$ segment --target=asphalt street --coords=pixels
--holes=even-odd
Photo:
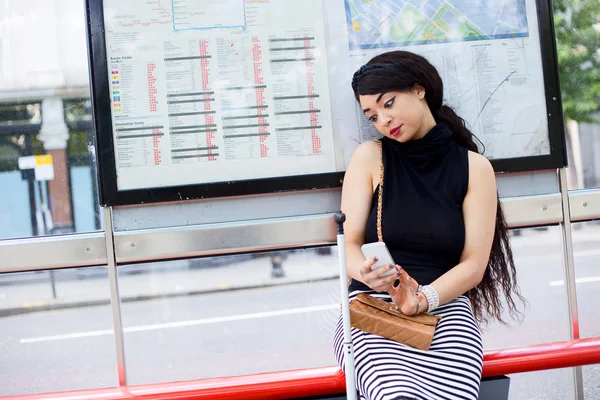
[[[125,330],[125,352],[128,384],[139,384],[336,365],[332,350],[332,335],[339,311],[339,284],[336,279],[314,282],[126,303],[122,304],[122,319]],[[118,385],[110,306],[95,306],[18,315],[0,318],[0,395],[80,389]],[[510,328],[493,323],[484,329],[484,342],[487,349],[569,339],[569,320],[561,248],[554,243],[542,240],[515,247],[520,286],[528,302],[523,323],[510,320]],[[579,316],[582,337],[600,336],[600,320],[596,306],[600,289],[600,246],[594,241],[575,241],[575,254]],[[511,375],[511,399],[572,399],[572,369],[566,369]],[[584,384],[587,399],[600,399],[600,365],[584,367]]]

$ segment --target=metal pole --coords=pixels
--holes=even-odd
[[[57,297],[56,286],[56,282],[55,277],[54,270],[50,270],[49,273],[50,273],[50,277],[52,293],[54,299],[58,298]]]
[[[28,170],[23,172],[27,176],[30,205],[31,220],[32,230],[32,236],[41,236],[38,225],[37,218],[37,208],[35,190],[34,174],[33,170]]]
[[[48,228],[46,224],[46,221],[43,214],[44,205],[43,190],[41,181],[36,181],[36,185],[38,189],[38,193],[40,202],[40,215],[42,215],[41,222],[42,220],[42,235],[48,235]]]
[[[345,372],[347,400],[357,400],[357,395],[355,377],[355,371],[353,345],[352,341],[348,295],[348,279],[346,265],[345,241],[343,224],[346,218],[344,214],[340,212],[334,215],[334,219],[337,225],[337,240],[339,267],[341,302],[344,333]]]
[[[112,207],[103,207],[105,237],[106,241],[106,246],[108,273],[109,280],[114,334],[116,349],[119,386],[123,387],[127,386],[123,330],[121,314],[116,257],[114,249],[113,223],[112,220]]]
[[[49,234],[44,213],[44,201],[42,183],[41,181],[36,181],[36,185],[38,189],[38,191],[40,202],[40,212],[42,216],[41,220],[42,222],[42,229],[41,235],[45,235]],[[54,269],[49,271],[50,278],[51,288],[53,299],[57,299],[56,284]]]
[[[30,210],[31,216],[32,236],[39,236],[39,229],[36,216],[37,208],[35,194],[35,179],[33,170],[24,170],[23,173],[27,180],[28,185],[29,199]],[[33,154],[31,139],[31,135],[26,133],[24,142],[25,150],[22,155],[30,156],[34,155]]]
[[[563,219],[561,226],[561,231],[565,269],[565,283],[569,312],[570,331],[571,339],[580,339],[578,316],[577,295],[576,290],[575,271],[573,251],[573,245],[569,201],[566,168],[559,168],[559,180],[562,203]],[[583,379],[581,366],[577,366],[573,368],[575,386],[574,384],[575,399],[580,400],[584,400]]]

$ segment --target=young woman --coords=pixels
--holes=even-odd
[[[356,149],[347,168],[342,193],[342,209],[347,218],[345,225],[350,299],[362,292],[395,303],[407,316],[425,312],[442,317],[429,350],[423,351],[352,328],[358,390],[363,399],[477,399],[481,376],[483,353],[482,337],[477,323],[487,321],[487,315],[502,320],[501,292],[505,295],[511,316],[518,314],[512,295],[523,300],[516,285],[515,270],[504,218],[498,199],[494,172],[489,161],[479,153],[472,134],[451,108],[442,105],[443,85],[437,70],[423,57],[405,51],[395,51],[376,56],[354,74],[352,88],[365,116],[383,136],[379,143],[372,141],[363,143]],[[374,259],[365,259],[361,251],[361,244],[378,241],[377,214],[382,166],[383,175],[381,234],[396,264],[371,271]],[[344,368],[342,320],[340,316],[333,343],[338,362]],[[388,277],[382,276],[392,269],[396,272]]]

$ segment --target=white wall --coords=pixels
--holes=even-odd
[[[83,0],[0,0],[0,91],[22,91],[26,90],[87,87],[88,83],[88,71],[85,26],[85,17]]]

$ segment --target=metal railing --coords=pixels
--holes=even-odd
[[[218,224],[192,225],[184,227],[159,228],[116,232],[114,236],[115,255],[118,264],[134,262],[154,261],[238,253],[336,244],[335,227],[331,219],[332,213],[291,218],[286,217]],[[72,267],[99,266],[108,264],[105,232],[19,239],[0,240],[0,273],[58,269]],[[509,227],[516,228],[556,225],[564,221],[560,193],[551,194],[503,198],[502,202]],[[569,193],[569,214],[571,222],[576,222],[600,219],[600,189],[574,191]],[[283,230],[287,235],[280,235]]]

